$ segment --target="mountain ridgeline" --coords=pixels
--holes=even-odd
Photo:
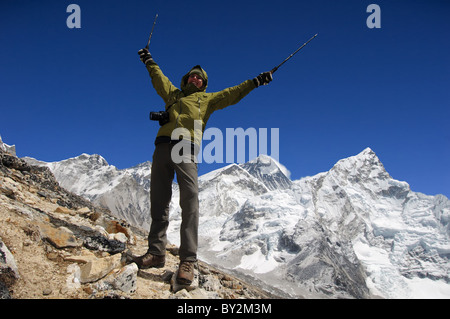
[[[357,155],[338,161],[329,171],[297,180],[290,180],[288,170],[272,158],[263,155],[242,165],[233,164],[199,177],[200,201],[199,256],[202,260],[259,283],[293,298],[423,298],[450,298],[450,240],[450,201],[443,195],[430,196],[412,191],[407,183],[393,179],[373,151],[368,147]],[[47,164],[27,157],[29,163],[48,166],[61,186],[98,204],[106,207],[117,217],[144,231],[148,230],[150,223],[149,183],[151,178],[151,163],[147,162],[131,168],[120,170],[110,165],[101,156],[83,154],[75,158]],[[178,186],[174,182],[170,217],[169,240],[178,246],[181,220]]]

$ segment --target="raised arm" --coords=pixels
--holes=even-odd
[[[172,84],[172,83],[163,73],[160,68],[153,59],[151,55],[148,50],[145,48],[138,51],[141,60],[145,65],[148,71],[152,81],[153,86],[158,94],[164,101],[166,105],[170,103],[174,96],[176,96],[179,94],[180,90]]]
[[[237,103],[254,89],[261,85],[266,85],[272,80],[272,76],[271,72],[262,73],[253,79],[245,81],[240,84],[223,90],[215,93],[211,93],[210,106],[212,107],[212,111],[218,110]]]

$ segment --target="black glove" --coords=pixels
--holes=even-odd
[[[154,61],[150,53],[147,48],[145,48],[140,50],[139,49],[138,53],[140,57],[140,60],[146,65],[150,62],[154,63]]]
[[[265,72],[260,74],[252,80],[255,82],[256,87],[258,87],[262,85],[266,85],[273,80],[272,73],[270,72]]]

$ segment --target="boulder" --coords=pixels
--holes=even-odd
[[[7,287],[11,287],[16,281],[20,277],[17,265],[15,260],[13,256],[1,239],[0,240],[0,283],[3,283]]]
[[[121,252],[125,250],[126,248],[126,244],[122,242],[115,239],[110,240],[104,236],[100,235],[95,236],[87,237],[84,240],[84,246],[89,249],[91,250],[95,250],[107,252],[111,254],[116,254]]]
[[[74,235],[72,231],[67,228],[62,226],[58,228],[56,228],[49,224],[39,223],[39,227],[41,231],[41,236],[51,243],[54,246],[59,249],[69,247],[78,247],[82,245],[78,242]]]
[[[73,211],[66,207],[58,206],[55,210],[56,213],[68,214],[75,215],[75,213]]]
[[[117,290],[123,292],[127,294],[134,294],[137,289],[137,281],[138,267],[134,262],[119,269],[111,271],[106,277],[94,285],[93,288],[99,291]]]
[[[80,283],[88,283],[98,281],[104,277],[114,269],[118,268],[122,265],[121,262],[121,254],[116,254],[109,257],[102,258],[98,258],[90,261],[80,267]]]

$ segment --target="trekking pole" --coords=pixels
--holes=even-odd
[[[156,22],[156,20],[158,16],[158,14],[156,14],[154,22],[152,28],[148,41],[147,46],[146,44],[147,51],[149,48],[149,46],[153,32]]]
[[[286,62],[291,58],[304,47],[318,35],[319,34],[316,34],[312,37],[300,47],[288,57],[281,63],[277,66],[273,68],[273,69],[269,72],[273,74],[276,71]]]

